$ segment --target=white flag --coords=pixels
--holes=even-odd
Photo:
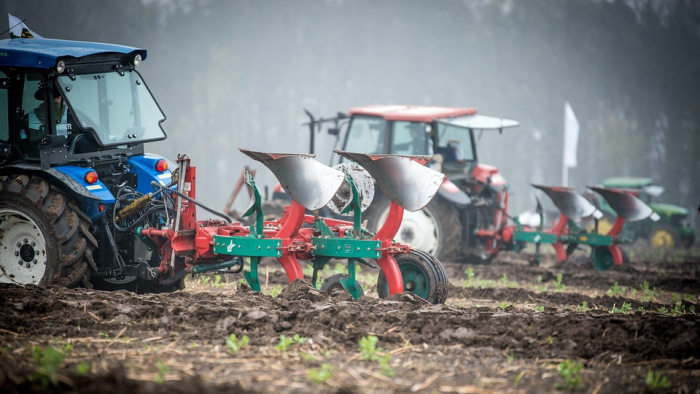
[[[44,38],[35,32],[31,30],[18,18],[8,13],[10,32],[10,38]]]
[[[572,108],[567,101],[565,104],[564,129],[564,163],[565,167],[577,167],[577,147],[579,132],[579,123],[574,113]]]

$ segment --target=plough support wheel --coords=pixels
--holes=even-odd
[[[350,292],[352,294],[353,292],[349,290],[346,286],[348,285],[348,275],[343,273],[335,274],[326,279],[321,287],[321,290],[330,294],[333,290],[340,289]],[[353,297],[357,299],[358,298],[364,296],[364,291],[361,284],[359,282],[355,282],[357,297],[353,294]]]
[[[599,271],[605,271],[612,267],[615,263],[613,254],[610,249],[610,247],[604,246],[600,246],[594,248],[592,252],[592,256],[591,260],[594,268]],[[629,257],[624,249],[618,248],[621,254],[622,258],[622,263],[625,264],[629,263]]]
[[[411,253],[396,255],[395,259],[398,265],[403,278],[404,290],[412,293],[424,299],[433,304],[444,303],[447,297],[447,290],[448,286],[447,277],[442,264],[434,257],[424,252],[413,250]],[[379,273],[377,284],[377,290],[380,298],[385,298],[389,296],[389,288],[383,271]]]

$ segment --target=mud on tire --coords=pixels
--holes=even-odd
[[[79,285],[90,286],[89,275],[97,268],[93,259],[93,251],[97,246],[97,241],[90,232],[90,219],[75,204],[71,199],[39,177],[24,175],[0,176],[0,226],[4,223],[15,230],[2,229],[4,235],[0,240],[0,250],[3,270],[0,274],[0,281],[16,283],[31,283],[39,285],[55,285],[74,287]],[[28,276],[22,272],[32,272]],[[17,271],[21,268],[29,271]]]

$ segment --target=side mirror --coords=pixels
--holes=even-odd
[[[334,136],[338,136],[340,131],[340,129],[338,128],[328,128],[327,133]]]

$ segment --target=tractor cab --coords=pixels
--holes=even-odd
[[[430,165],[449,176],[470,176],[477,170],[478,160],[475,137],[475,130],[499,130],[519,125],[516,121],[479,115],[474,108],[458,108],[415,106],[372,106],[350,109],[350,121],[343,146],[345,150],[361,152],[406,155],[429,155],[435,157]]]
[[[27,39],[0,40],[0,107],[5,108],[2,112],[0,139],[2,162],[40,163],[42,169],[103,157],[110,157],[143,153],[142,143],[166,138],[160,124],[165,117],[136,69],[146,55],[144,50],[108,44],[34,38]]]

